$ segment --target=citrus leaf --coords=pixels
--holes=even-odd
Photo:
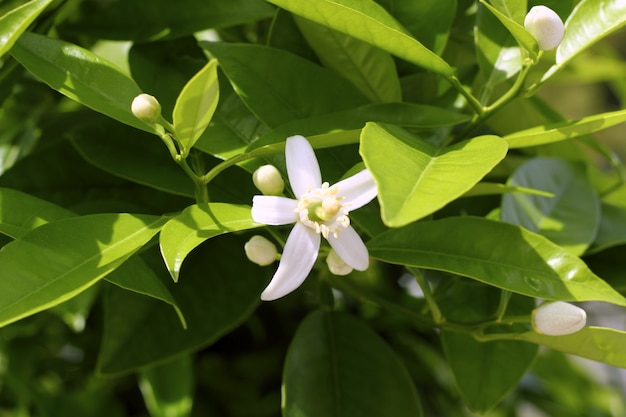
[[[0,18],[0,57],[9,51],[19,37],[38,16],[53,0],[33,0],[10,11]]]

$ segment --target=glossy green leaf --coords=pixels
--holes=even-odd
[[[172,306],[180,321],[182,327],[186,327],[186,322],[183,314],[169,290],[150,267],[139,256],[133,256],[118,268],[113,271],[105,277],[105,279],[121,288],[151,297],[166,303]]]
[[[537,56],[539,47],[534,37],[520,24],[506,15],[500,12],[500,11],[483,0],[479,2],[488,9],[507,29],[515,39],[516,39],[520,46],[524,48],[528,55],[533,61],[537,60]]]
[[[188,355],[141,371],[139,378],[139,384],[146,406],[152,417],[186,417],[190,415],[193,403],[194,377],[194,369],[192,360]]]
[[[306,19],[297,17],[296,21],[305,38],[314,50],[324,66],[333,70],[348,80],[373,102],[402,102],[400,83],[397,73],[395,64],[390,54],[369,44],[350,36]]]
[[[162,254],[168,269],[174,281],[178,281],[180,269],[184,260],[191,251],[206,240],[219,235],[263,226],[252,221],[251,208],[247,206],[221,203],[210,203],[202,205],[193,205],[186,208],[183,212],[166,223],[160,235],[160,245]]]
[[[503,159],[507,151],[506,142],[495,136],[481,136],[440,150],[397,126],[368,123],[362,131],[360,152],[367,167],[371,172],[378,186],[382,218],[386,225],[393,227],[399,227],[429,215],[467,192],[499,162]],[[402,176],[397,175],[398,167],[402,167]]]
[[[409,417],[422,416],[420,404],[410,376],[388,345],[366,325],[344,313],[316,311],[308,316],[300,325],[288,351],[285,363],[283,382],[283,416],[288,417],[313,416],[362,416],[375,417],[380,416]]]
[[[167,0],[151,0],[148,7],[144,0],[108,0],[104,2],[88,2],[80,4],[80,19],[76,20],[72,19],[62,24],[63,29],[91,37],[104,39],[141,41],[177,38],[211,28],[222,28],[249,23],[271,17],[274,11],[272,7],[262,0],[185,0],[184,4]]]
[[[541,190],[518,186],[497,183],[485,182],[480,182],[462,196],[466,197],[470,197],[484,195],[494,195],[512,193],[517,193],[541,196],[546,197],[554,197],[553,193]]]
[[[475,217],[451,217],[435,221],[423,221],[395,230],[391,230],[375,237],[367,244],[370,256],[391,263],[450,272],[475,279],[482,282],[517,293],[537,298],[568,301],[583,301],[596,300],[626,306],[626,299],[590,270],[582,260],[541,236],[514,225]]]
[[[173,122],[177,140],[181,145],[185,156],[203,133],[210,122],[217,107],[219,96],[219,87],[217,75],[217,61],[213,59],[193,77],[189,81],[185,86],[178,97],[176,103],[173,113]]]
[[[515,339],[538,344],[566,353],[578,356],[607,364],[615,367],[626,368],[626,332],[608,328],[600,327],[588,326],[573,334],[562,336],[549,336],[540,334],[533,332],[528,332],[517,335]]]
[[[211,55],[218,59],[220,67],[225,73],[244,102],[256,116],[271,128],[293,120],[350,108],[365,104],[367,100],[350,83],[331,71],[320,67],[309,61],[285,51],[260,45],[215,43],[201,42],[201,46],[209,51]],[[274,69],[268,73],[267,68]]]
[[[508,392],[514,388],[532,364],[538,351],[538,347],[524,342],[512,340],[501,340],[485,342],[478,341],[468,334],[443,330],[441,334],[442,345],[464,402],[472,411],[483,414],[498,404]],[[472,324],[492,320],[498,308],[502,291],[496,288],[487,286],[465,279],[458,279],[446,286],[446,290],[436,294],[437,300],[447,321]],[[529,315],[535,305],[535,301],[528,297],[514,296],[509,300],[506,315]],[[528,326],[517,324],[517,328],[522,331]]]
[[[453,75],[454,69],[435,53],[425,47],[408,33],[386,10],[371,0],[309,0],[305,2],[294,0],[270,0],[270,2],[293,13],[371,44],[400,58],[436,73],[449,77]]]
[[[51,2],[53,0],[33,0],[10,11],[0,18],[0,57],[10,50],[15,42],[28,27]]]
[[[25,234],[20,238],[6,245],[0,253],[0,268],[8,279],[2,280],[0,291],[0,325],[5,325],[60,303],[81,292],[118,267],[135,252],[148,242],[159,230],[165,222],[164,218],[154,216],[122,214],[101,214],[67,218],[41,226]],[[67,239],[70,232],[72,239]]]
[[[509,144],[509,148],[520,148],[545,144],[574,138],[600,131],[619,124],[626,121],[626,109],[617,111],[598,114],[573,121],[558,122],[536,127],[529,129],[516,132],[503,137]]]
[[[554,197],[548,197],[523,194],[505,194],[502,199],[501,217],[503,221],[515,224],[542,235],[564,248],[574,255],[582,255],[594,240],[598,230],[600,218],[600,201],[591,183],[587,178],[584,166],[553,158],[534,158],[521,165],[509,180],[507,184],[538,189],[553,193]]]
[[[187,329],[183,329],[177,317],[172,312],[170,307],[156,300],[113,286],[107,286],[104,299],[104,327],[96,371],[102,374],[115,374],[132,371],[204,348],[239,326],[258,306],[262,289],[269,281],[274,268],[261,268],[246,259],[243,249],[246,239],[231,234],[215,240],[210,240],[200,247],[186,260],[183,278],[177,285],[171,281],[157,253],[147,261],[166,284],[176,300],[187,322]]]
[[[30,230],[52,221],[74,216],[74,213],[59,206],[17,190],[6,188],[0,188],[0,233],[4,234],[15,239],[20,237]]]
[[[32,73],[54,89],[68,97],[84,105],[123,123],[148,132],[158,134],[160,126],[153,123],[142,122],[131,113],[131,104],[134,98],[143,92],[135,82],[114,65],[89,51],[78,46],[64,41],[26,32],[20,37],[11,50],[11,55]]]
[[[626,24],[626,4],[621,0],[582,0],[574,9],[565,22],[565,36],[557,49],[556,58],[557,66],[561,66],[585,49],[614,31],[620,28]]]

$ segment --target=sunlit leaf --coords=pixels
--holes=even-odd
[[[487,8],[507,29],[511,34],[524,49],[532,60],[536,60],[539,47],[534,37],[521,25],[510,17],[504,14],[483,0],[480,0],[481,4]]]
[[[375,237],[366,244],[372,257],[391,263],[450,272],[477,280],[510,291],[536,298],[569,301],[581,301],[596,300],[626,306],[626,299],[590,270],[582,260],[541,236],[514,225],[475,217],[451,217],[440,220],[419,222],[399,229],[391,230]]]
[[[0,18],[0,57],[10,50],[14,43],[20,36],[45,8],[50,4],[52,0],[33,0],[10,11]]]
[[[383,221],[390,227],[399,227],[429,215],[467,192],[505,156],[507,151],[506,143],[498,136],[482,136],[441,149],[436,148],[419,138],[396,126],[368,123],[361,133],[361,153],[366,166],[372,173],[378,187]],[[397,175],[399,167],[402,167],[402,176]]]

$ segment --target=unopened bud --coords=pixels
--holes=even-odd
[[[244,245],[244,250],[249,260],[261,266],[266,266],[271,264],[276,260],[277,254],[277,250],[275,245],[263,236],[255,235]]]
[[[161,115],[161,106],[157,99],[153,96],[144,93],[137,96],[134,99],[131,106],[132,113],[141,120],[148,122],[156,122],[160,119]]]
[[[333,249],[331,249],[326,259],[326,262],[328,266],[330,271],[332,274],[342,276],[347,275],[353,271],[353,268],[347,264],[345,262]]]
[[[284,189],[284,181],[280,173],[276,167],[272,165],[265,165],[260,167],[254,172],[252,177],[254,185],[265,195],[281,195]]]
[[[552,50],[558,46],[564,37],[564,25],[558,14],[551,9],[545,6],[533,6],[525,17],[524,25],[527,31],[531,33],[536,40],[541,50]]]
[[[584,327],[586,323],[586,314],[585,310],[566,302],[560,301],[551,301],[543,303],[534,310],[532,314],[532,324],[534,329],[539,333],[552,336],[557,336],[575,333]]]

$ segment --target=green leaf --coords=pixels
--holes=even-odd
[[[285,363],[283,382],[283,416],[288,417],[311,416],[376,416],[413,417],[423,415],[413,382],[402,364],[384,341],[367,326],[344,313],[316,311],[308,316],[300,325],[288,351]]]
[[[177,99],[173,114],[174,129],[176,133],[176,139],[180,143],[183,150],[183,154],[187,155],[190,150],[205,130],[210,122],[217,107],[219,96],[219,87],[217,75],[217,61],[213,59],[196,74],[184,87]]]
[[[529,129],[516,132],[503,137],[508,143],[510,148],[520,148],[539,145],[561,141],[578,137],[603,130],[626,121],[626,109],[617,111],[598,114],[573,121],[558,122],[536,127]]]
[[[622,205],[616,205],[601,201],[601,217],[599,221],[599,226],[596,238],[588,253],[596,253],[615,246],[626,244],[626,229],[623,224],[626,218],[626,208]]]
[[[142,371],[139,376],[139,384],[147,409],[152,417],[188,417],[191,413],[194,391],[194,367],[190,356],[184,356]]]
[[[358,39],[306,19],[296,18],[298,26],[324,66],[333,70],[348,80],[373,102],[402,102],[400,83],[393,58],[388,53]]]
[[[72,212],[54,204],[22,192],[20,191],[7,188],[0,188],[0,233],[4,234],[15,239],[20,237],[30,230],[52,221],[74,216]]]
[[[556,66],[562,66],[582,51],[590,46],[626,24],[626,4],[621,0],[582,0],[574,9],[565,22],[565,35],[556,52]]]
[[[64,41],[26,32],[20,37],[11,50],[11,54],[29,71],[54,89],[68,97],[94,110],[133,127],[158,135],[162,128],[158,124],[144,122],[135,117],[131,111],[131,104],[134,98],[143,92],[135,82],[111,63],[85,49]]]
[[[515,387],[531,365],[538,351],[538,347],[521,341],[501,340],[485,342],[478,341],[467,334],[443,330],[441,334],[442,345],[464,402],[474,412],[483,414],[501,401],[507,393]],[[502,297],[501,290],[464,279],[457,279],[445,286],[445,290],[436,294],[442,312],[447,321],[472,324],[487,321],[493,318]],[[535,301],[531,298],[519,296],[512,296],[507,307],[507,315],[529,315],[535,305]],[[527,329],[527,325],[518,325],[522,331]],[[473,300],[469,304],[466,300]]]
[[[293,13],[371,44],[398,57],[431,71],[450,78],[454,73],[454,69],[435,53],[425,47],[408,33],[401,25],[380,6],[371,0],[309,0],[305,2],[297,0],[268,0],[272,3]]]
[[[200,45],[219,61],[220,66],[241,98],[255,115],[270,127],[274,127],[290,121],[355,107],[366,103],[366,99],[350,83],[331,71],[320,67],[309,61],[285,51],[260,45],[215,43],[201,42]]]
[[[591,271],[582,260],[541,236],[514,225],[475,217],[451,217],[435,221],[422,221],[406,227],[389,231],[377,236],[367,243],[370,256],[391,263],[450,272],[477,280],[506,290],[536,298],[567,301],[604,301],[626,307],[626,299]]]
[[[184,260],[191,251],[206,240],[222,234],[254,228],[263,226],[252,221],[251,210],[249,206],[220,203],[208,203],[208,204],[188,206],[184,211],[167,222],[160,234],[160,245],[163,258],[174,281],[177,282],[181,266]]]
[[[485,195],[494,195],[512,193],[517,193],[541,196],[546,197],[554,197],[553,193],[531,188],[517,186],[497,183],[485,182],[481,182],[477,184],[470,190],[463,195],[463,197],[469,197]]]
[[[0,18],[0,57],[10,50],[16,41],[28,27],[51,2],[53,0],[33,0],[10,11]]]
[[[101,214],[67,218],[41,226],[25,234],[20,238],[4,246],[0,254],[0,268],[8,279],[3,279],[0,284],[0,327],[63,302],[84,290],[115,269],[151,239],[165,222],[164,218],[155,216],[122,214]]]
[[[608,328],[588,326],[573,334],[561,336],[549,336],[540,334],[533,332],[528,332],[517,335],[515,339],[543,345],[556,350],[607,364],[613,366],[621,368],[626,368],[626,332]]]
[[[86,2],[79,5],[80,19],[71,19],[62,24],[63,32],[68,31],[98,39],[127,40],[141,41],[177,38],[207,29],[217,29],[249,23],[273,17],[274,9],[262,0],[185,0],[184,4],[167,0],[151,0],[149,4],[142,0],[108,0],[104,2]]]
[[[575,255],[581,256],[594,240],[598,230],[600,218],[600,201],[593,187],[587,178],[584,166],[553,158],[534,158],[521,165],[508,181],[509,185],[539,189],[553,193],[553,197],[518,194],[507,194],[502,197],[501,220],[521,226],[531,231],[542,235]]]
[[[438,149],[397,126],[368,123],[362,131],[360,151],[366,166],[371,172],[378,186],[382,217],[385,224],[391,227],[399,227],[429,215],[467,192],[505,156],[507,151],[506,142],[495,136],[482,136],[442,149]],[[402,176],[397,175],[398,167],[402,167]]]
[[[182,328],[178,319],[172,312],[170,307],[158,301],[111,285],[106,287],[103,318],[104,328],[97,366],[97,371],[102,374],[115,374],[132,371],[206,347],[237,327],[253,312],[260,302],[260,293],[271,277],[274,268],[261,268],[246,259],[243,251],[244,239],[232,234],[216,240],[209,240],[190,256],[185,263],[184,281],[174,284],[169,277],[156,253],[149,261],[154,270],[167,285],[179,305],[187,323],[187,329]]]
[[[182,326],[186,329],[186,322],[183,314],[178,306],[176,301],[167,287],[147,264],[139,256],[133,256],[118,268],[113,271],[105,277],[105,279],[121,288],[154,298],[172,306],[179,319]]]
[[[535,39],[524,27],[489,4],[485,0],[480,0],[480,3],[488,9],[506,28],[516,40],[521,47],[527,52],[529,57],[534,61],[537,61],[539,47]]]

